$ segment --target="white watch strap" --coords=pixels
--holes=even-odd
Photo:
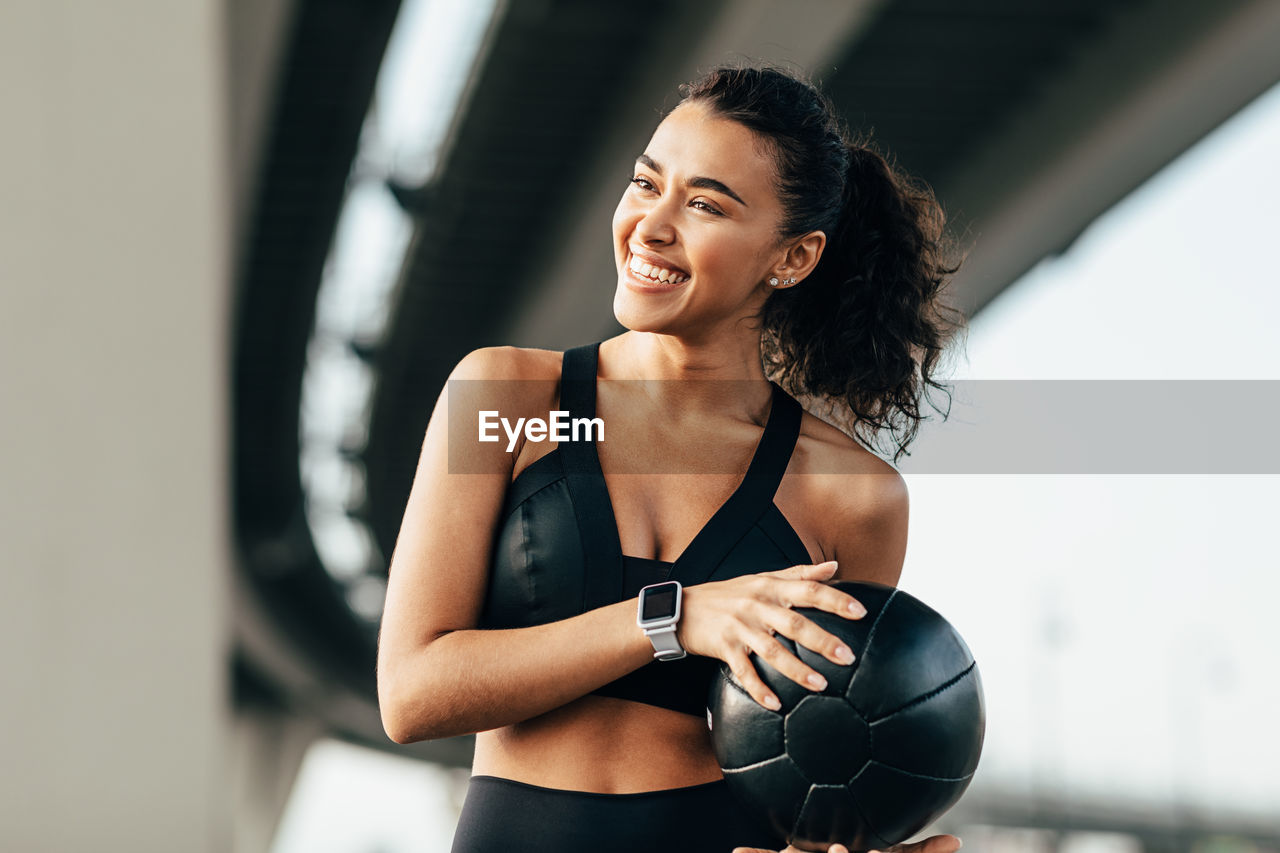
[[[649,629],[644,632],[649,638],[655,650],[654,657],[660,660],[673,660],[685,657],[687,653],[680,644],[676,635],[676,626],[672,625],[655,629]]]

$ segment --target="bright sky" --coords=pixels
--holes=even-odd
[[[1280,568],[1273,533],[1280,496],[1280,478],[1273,476],[928,476],[911,476],[912,532],[902,585],[950,616],[967,638],[983,671],[989,705],[988,740],[977,784],[1040,792],[1061,784],[1074,790],[1164,802],[1180,798],[1280,815],[1280,744],[1273,722],[1280,695],[1277,639],[1271,603],[1280,591]],[[1280,226],[1280,93],[1277,86],[1091,226],[1066,256],[1045,261],[974,320],[962,379],[1280,379],[1275,320],[1280,311],[1275,242]],[[1187,401],[1185,408],[1154,416],[1197,418],[1205,442],[1220,442],[1224,453],[1249,454],[1228,441],[1232,419],[1251,418],[1250,399]],[[1142,443],[1142,423],[1115,424],[1116,441]]]
[[[1194,799],[1227,814],[1233,808],[1280,815],[1280,744],[1272,720],[1280,699],[1273,603],[1280,591],[1280,562],[1272,533],[1280,500],[1280,476],[976,476],[911,474],[912,532],[902,586],[947,615],[967,638],[983,674],[989,713],[986,749],[974,788],[1050,793],[1059,789],[1160,802]],[[1280,308],[1275,242],[1280,229],[1280,92],[1276,87],[1095,223],[1065,256],[1042,263],[974,320],[960,379],[1280,379],[1274,324]],[[391,853],[445,848],[452,831],[453,791],[443,771],[337,744],[322,743],[308,757],[276,841],[274,853]],[[1228,441],[1232,419],[1250,417],[1249,400],[1193,401],[1175,415],[1202,419],[1205,441],[1221,441],[1224,453],[1249,453]],[[1117,424],[1117,441],[1141,442],[1140,424]]]

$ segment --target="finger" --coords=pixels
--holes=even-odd
[[[763,618],[769,630],[783,635],[839,665],[848,665],[853,663],[856,657],[849,645],[840,638],[822,628],[813,621],[797,611],[783,606],[768,609]]]
[[[777,671],[799,684],[814,692],[820,692],[826,689],[827,683],[824,676],[803,662],[798,657],[785,647],[771,634],[761,631],[749,633],[747,640],[749,647],[762,659],[766,661]]]
[[[832,560],[816,564],[800,564],[772,572],[764,573],[776,577],[790,579],[803,579],[826,580],[834,576],[838,568],[837,562]]]
[[[854,597],[830,585],[813,580],[790,579],[784,584],[778,586],[778,603],[787,607],[810,607],[823,610],[851,619],[859,619],[865,616],[867,611],[864,605]]]
[[[841,844],[836,844],[832,845],[828,850],[828,853],[849,853],[848,848]]]
[[[774,853],[776,852],[762,848],[735,847],[732,853]]]
[[[763,620],[770,632],[784,635],[801,645],[822,655],[834,663],[841,665],[853,664],[855,656],[849,646],[838,637],[823,629],[810,619],[795,610],[782,606],[770,607],[763,615]],[[806,666],[805,676],[815,672]]]
[[[732,674],[739,684],[756,702],[770,710],[775,711],[780,710],[781,702],[762,680],[748,657],[746,649],[738,649],[726,657],[726,662],[729,666]]]

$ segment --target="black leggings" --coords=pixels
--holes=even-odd
[[[479,775],[471,778],[452,847],[452,853],[575,853],[579,851],[607,851],[611,853],[730,853],[737,846],[780,849],[773,834],[733,798],[723,780],[681,788],[629,794],[605,794],[546,788],[497,777]]]

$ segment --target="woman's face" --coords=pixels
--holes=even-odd
[[[783,212],[773,184],[775,171],[773,160],[751,131],[736,122],[718,117],[698,102],[686,102],[672,111],[655,132],[647,148],[637,160],[632,183],[625,190],[613,218],[614,251],[619,276],[613,309],[619,322],[629,329],[699,337],[757,314],[770,289],[764,282],[786,254],[776,236]]]

